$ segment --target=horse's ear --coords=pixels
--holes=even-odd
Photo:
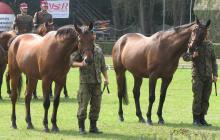
[[[80,34],[82,33],[82,31],[75,23],[74,26],[77,32]]]
[[[211,22],[211,20],[209,19],[206,24],[206,28],[208,28]]]
[[[197,16],[195,16],[196,20],[196,24],[200,25],[201,24]]]
[[[89,30],[91,31],[93,29],[93,25],[92,21],[89,25]]]

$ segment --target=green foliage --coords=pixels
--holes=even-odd
[[[117,90],[115,73],[112,70],[108,71],[109,75],[110,84],[109,86],[111,94],[109,96],[106,91],[103,95],[102,106],[100,116],[98,123],[99,128],[104,131],[104,134],[97,135],[89,134],[82,136],[78,134],[78,129],[76,113],[78,106],[76,98],[79,82],[79,74],[77,69],[71,69],[68,75],[67,83],[70,99],[64,99],[63,93],[61,96],[61,102],[58,111],[58,115],[57,119],[60,132],[55,134],[53,133],[44,133],[42,122],[44,109],[43,109],[41,83],[39,80],[37,90],[41,100],[32,100],[31,107],[32,121],[35,127],[34,130],[26,130],[25,114],[24,95],[22,94],[20,99],[17,103],[17,121],[18,129],[14,130],[10,127],[11,103],[6,93],[6,85],[4,80],[2,92],[4,100],[0,102],[0,140],[36,140],[40,139],[45,140],[62,140],[85,139],[104,139],[108,140],[135,139],[164,139],[188,140],[213,139],[220,139],[220,129],[219,112],[220,96],[214,96],[214,89],[210,99],[210,108],[207,117],[208,121],[214,125],[211,127],[196,127],[192,126],[192,116],[191,112],[192,98],[193,95],[191,89],[191,69],[178,69],[174,75],[173,80],[168,88],[167,95],[164,106],[163,115],[166,123],[163,127],[157,124],[158,119],[156,113],[159,100],[160,85],[161,81],[158,79],[156,90],[156,98],[152,112],[152,118],[155,126],[148,126],[145,124],[140,124],[135,114],[135,106],[132,93],[133,83],[133,78],[130,73],[126,73],[127,77],[128,93],[130,100],[130,104],[127,106],[123,106],[124,112],[125,122],[121,123],[118,119],[118,107]],[[148,103],[148,79],[145,79],[142,83],[140,100],[143,116],[145,119],[147,110]],[[49,111],[49,119],[50,120],[53,104],[52,102]],[[109,56],[106,60],[107,64],[112,64],[111,59]],[[89,126],[89,122],[87,118],[86,123],[86,129],[88,132]],[[49,126],[51,129],[51,122],[49,121]],[[217,91],[220,91],[219,86]]]

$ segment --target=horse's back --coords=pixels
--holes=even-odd
[[[127,69],[133,73],[140,73],[136,75],[147,73],[146,72],[147,70],[147,59],[146,59],[148,54],[147,54],[152,45],[149,43],[151,39],[152,38],[150,38],[138,33],[130,33],[122,36],[115,44],[112,51],[114,67],[117,69],[120,67],[119,69],[123,68],[126,69]]]
[[[32,75],[37,78],[39,77],[38,59],[39,51],[40,46],[41,48],[42,37],[38,35],[34,34],[24,34],[17,36],[11,43],[9,49],[9,56],[8,56],[10,68],[11,67],[15,69],[19,69],[19,71],[23,72],[28,75]]]

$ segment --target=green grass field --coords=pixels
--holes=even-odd
[[[164,106],[163,114],[166,124],[162,126],[157,124],[158,119],[156,114],[158,105],[159,98],[160,80],[158,81],[158,85],[156,89],[156,99],[152,113],[153,126],[148,126],[145,124],[138,123],[138,120],[135,114],[135,108],[132,91],[133,85],[133,78],[128,72],[127,75],[128,92],[130,103],[128,106],[123,106],[124,112],[125,122],[119,122],[117,113],[118,111],[118,104],[116,82],[115,75],[113,70],[108,71],[110,80],[110,84],[109,86],[111,94],[109,96],[106,91],[103,96],[102,105],[98,126],[104,133],[100,135],[89,134],[82,136],[78,134],[78,127],[76,115],[78,104],[77,105],[76,95],[79,83],[78,82],[79,78],[78,69],[72,69],[68,75],[67,87],[69,92],[70,99],[64,99],[63,93],[61,96],[61,100],[58,112],[58,125],[60,129],[60,133],[44,133],[42,122],[44,108],[43,110],[42,98],[41,81],[38,85],[38,94],[40,98],[38,101],[32,100],[31,106],[32,120],[35,130],[26,130],[25,114],[24,95],[22,94],[21,98],[17,103],[17,121],[18,129],[16,130],[12,129],[10,120],[11,112],[11,103],[6,92],[6,85],[4,80],[2,91],[3,101],[0,101],[0,140],[24,140],[28,139],[35,140],[42,140],[91,139],[138,139],[147,140],[151,139],[170,140],[185,140],[183,139],[192,140],[216,140],[220,139],[220,95],[216,97],[213,90],[210,100],[210,108],[207,117],[208,121],[214,125],[211,127],[195,127],[191,125],[192,121],[191,106],[192,102],[191,79],[191,69],[178,69],[175,74],[172,82],[168,89],[166,100]],[[146,118],[146,114],[148,105],[148,79],[145,79],[142,85],[140,99],[143,116]],[[86,125],[86,131],[89,127],[89,121],[87,118]],[[106,59],[107,64],[111,64],[111,58]],[[51,102],[49,117],[50,120],[52,108],[52,104]],[[49,121],[49,126],[51,129],[51,124]]]

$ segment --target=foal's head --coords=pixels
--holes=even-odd
[[[91,64],[93,60],[94,43],[95,37],[93,33],[93,23],[89,23],[91,24],[88,26],[83,26],[79,27],[75,25],[75,27],[76,29],[79,34],[78,40],[79,38],[79,44],[78,48],[80,52],[85,59],[85,62],[86,60],[87,64]]]
[[[191,35],[191,39],[188,45],[188,49],[192,50],[196,50],[198,47],[198,45],[200,45],[206,37],[207,35],[208,28],[211,22],[211,20],[208,20],[206,24],[202,24],[196,16],[196,24],[193,29]]]
[[[37,29],[37,32],[36,33],[42,36],[43,36],[50,31],[54,30],[54,24],[53,23],[45,22],[44,23],[40,25]]]

